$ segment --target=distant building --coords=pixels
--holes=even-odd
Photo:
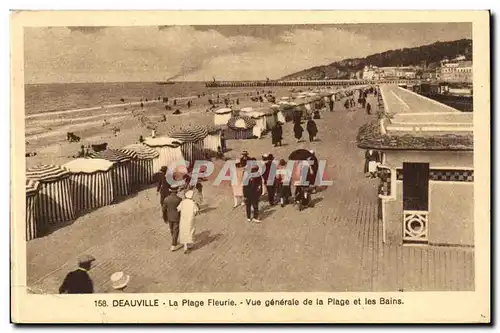
[[[442,63],[440,70],[440,80],[447,82],[462,82],[471,83],[473,78],[472,74],[472,61],[455,61],[453,62],[446,62]]]

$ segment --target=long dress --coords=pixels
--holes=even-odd
[[[191,199],[185,198],[181,202],[177,208],[181,215],[180,219],[179,234],[179,242],[182,244],[190,244],[194,243],[195,225],[195,216],[198,212],[199,208],[197,204]]]
[[[242,197],[243,195],[243,187],[242,183],[244,168],[237,168],[236,171],[236,184],[233,184],[232,186],[233,192],[233,196],[238,197],[236,196]]]

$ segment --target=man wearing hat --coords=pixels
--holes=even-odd
[[[247,150],[243,150],[241,155],[243,155],[240,158],[240,164],[242,165],[246,165],[246,162],[250,159],[249,154]]]
[[[170,193],[169,189],[170,185],[167,180],[166,177],[168,170],[167,166],[162,166],[159,173],[158,174],[157,178],[158,177],[157,181],[158,181],[157,189],[157,193],[160,193],[160,205],[162,205],[165,199]]]
[[[163,202],[162,207],[163,216],[164,222],[169,224],[171,234],[172,238],[172,242],[171,251],[175,251],[181,248],[183,246],[178,244],[179,231],[180,217],[180,213],[177,209],[182,200],[177,194],[178,190],[178,186],[170,186],[170,193]]]
[[[84,255],[78,258],[78,269],[71,272],[67,274],[64,280],[59,289],[59,294],[86,294],[94,292],[93,287],[93,283],[88,273],[91,268],[92,262],[95,261],[95,258],[89,255]]]
[[[268,200],[270,205],[273,206],[275,205],[275,199],[276,187],[274,183],[274,178],[272,184],[268,184],[268,180],[272,169],[274,158],[275,157],[271,154],[267,153],[262,155],[262,159],[265,165],[265,170],[262,176],[262,178],[266,187],[267,194],[268,196]]]

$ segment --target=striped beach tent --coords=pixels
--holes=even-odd
[[[230,119],[227,124],[228,128],[227,135],[227,139],[249,139],[254,137],[253,132],[253,128],[256,124],[255,120],[250,117],[246,116],[238,116]]]
[[[233,111],[231,108],[223,108],[216,110],[214,113],[214,125],[226,125],[228,120],[232,117]]]
[[[111,171],[113,186],[113,190],[115,199],[121,197],[129,195],[131,192],[131,158],[127,155],[120,151],[113,149],[108,149],[103,151],[90,153],[92,158],[103,159],[108,161],[113,162],[113,168],[112,166]]]
[[[44,232],[48,229],[49,225],[56,225],[74,220],[75,214],[72,201],[70,181],[70,172],[65,168],[60,166],[39,164],[30,168],[26,172],[26,177],[31,180],[38,181],[40,185],[38,196],[38,200],[36,200],[36,220],[39,228],[39,232]]]
[[[37,210],[36,212],[37,204],[36,206],[40,186],[40,182],[29,179],[26,179],[26,241],[31,240],[37,237],[39,232],[37,222]]]
[[[160,171],[160,162],[159,158],[160,154],[152,148],[143,144],[132,144],[119,149],[119,150],[131,157],[131,173],[134,185],[148,185],[154,182],[153,175]]]
[[[272,106],[268,108],[267,108],[262,111],[264,113],[266,120],[266,129],[269,130],[270,130],[275,127],[275,126],[277,122],[277,112],[279,111],[279,107],[277,108],[276,108]]]
[[[167,167],[173,163],[180,161],[184,161],[184,157],[182,153],[181,148],[182,141],[180,140],[164,136],[153,138],[149,137],[145,139],[144,144],[159,153],[159,167],[166,166]]]
[[[197,125],[186,125],[179,128],[174,128],[169,131],[169,137],[182,141],[181,149],[183,154],[184,158],[192,164],[195,160],[201,160],[205,159],[204,150],[204,140],[208,134],[207,128],[203,126]]]
[[[114,194],[111,170],[114,163],[104,159],[78,158],[65,164],[64,167],[70,171],[72,200],[76,214],[80,214],[87,211],[111,204],[114,199]]]
[[[217,148],[222,146],[221,145],[221,133],[223,129],[223,126],[218,126],[209,125],[207,128],[208,135],[206,136],[204,140],[204,148],[208,153],[213,154],[217,152]]]

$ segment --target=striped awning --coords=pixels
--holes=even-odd
[[[185,142],[193,142],[202,140],[208,135],[208,131],[205,127],[197,125],[188,125],[186,126],[182,126],[179,128],[172,129],[169,133],[169,136],[172,138],[181,140]]]
[[[131,157],[141,159],[151,159],[159,157],[159,153],[153,149],[143,144],[132,144],[119,149],[119,150],[124,153],[130,156]]]
[[[26,179],[26,196],[30,196],[35,194],[38,192],[40,184],[39,182],[31,179]]]
[[[206,127],[209,134],[217,133],[223,130],[224,128],[224,126],[218,125],[207,125]]]
[[[249,117],[245,116],[236,116],[238,117],[233,117],[228,121],[227,125],[232,129],[248,129],[254,127],[256,124],[255,120]]]
[[[233,110],[230,108],[223,108],[216,110],[215,113],[218,114],[224,114],[231,113]]]
[[[100,171],[105,172],[109,170],[113,166],[113,162],[104,159],[94,158],[88,159],[90,158],[79,158],[71,161],[65,164],[64,167],[73,173],[84,173],[89,174],[94,173]]]
[[[29,168],[26,172],[26,177],[29,179],[38,181],[43,182],[48,182],[63,179],[70,176],[70,172],[65,168],[60,166],[54,165],[48,165],[40,164]]]
[[[118,150],[112,149],[108,149],[103,151],[97,152],[91,152],[90,155],[91,158],[103,159],[111,162],[115,162],[119,163],[124,162],[131,160],[131,157],[124,153]]]
[[[166,147],[166,146],[174,148],[179,147],[183,142],[182,140],[176,139],[169,137],[164,137],[157,137],[155,138],[149,137],[145,139],[144,144],[150,147]]]

